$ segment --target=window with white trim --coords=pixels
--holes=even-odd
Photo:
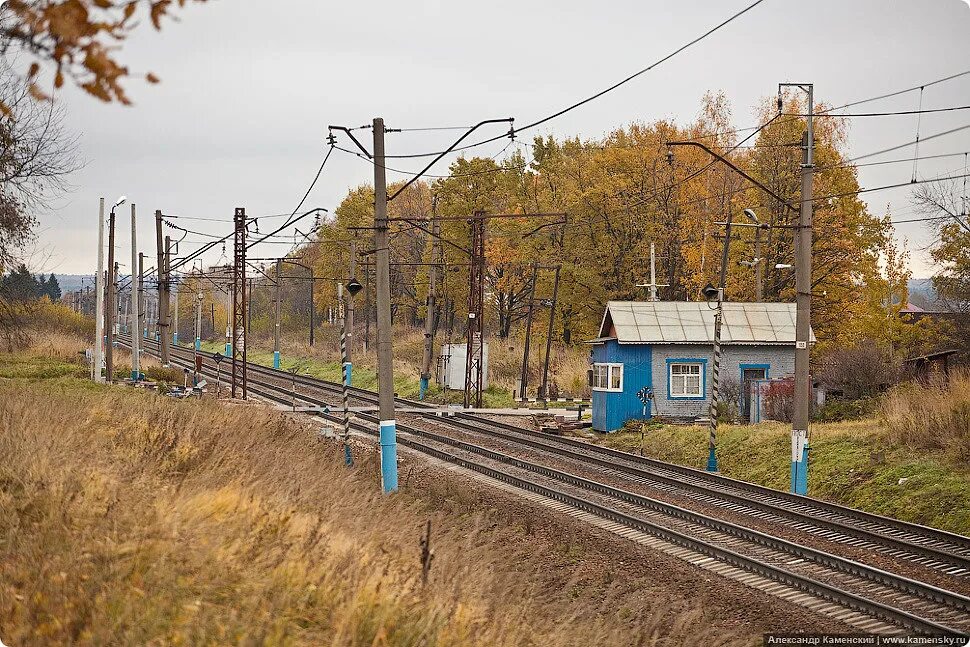
[[[669,368],[670,397],[703,397],[703,365],[700,363],[670,363]]]
[[[593,366],[593,374],[592,389],[599,391],[622,391],[622,385],[623,365],[618,363],[595,363]]]

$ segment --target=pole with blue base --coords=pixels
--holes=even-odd
[[[806,431],[800,430],[792,430],[792,460],[791,469],[790,492],[801,495],[807,495],[807,485],[809,445]]]
[[[712,378],[712,395],[709,415],[710,419],[709,436],[709,451],[706,470],[712,472],[718,472],[718,463],[716,455],[716,439],[718,420],[719,372],[721,353],[721,346],[720,342],[722,314],[722,304],[720,296],[715,314]]]
[[[204,300],[203,292],[199,291],[196,298],[195,327],[195,341],[194,346],[196,351],[201,350],[202,305]]]
[[[388,493],[397,491],[398,486],[396,435],[396,420],[381,420],[380,425],[381,465],[383,492]]]
[[[388,198],[386,184],[384,142],[385,126],[382,118],[374,118],[372,130],[374,141],[373,158],[375,199],[374,222],[375,226],[374,239],[376,272],[377,340],[381,465],[383,490],[386,494],[398,490],[395,412],[392,345],[393,339],[391,312],[390,264],[387,207]]]
[[[281,269],[282,259],[277,259],[275,265],[275,284],[274,288],[275,292],[274,307],[274,340],[273,369],[280,369],[280,343],[281,321]]]

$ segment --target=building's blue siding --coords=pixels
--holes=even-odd
[[[652,362],[652,351],[650,346],[641,344],[629,345],[620,345],[614,340],[610,340],[593,346],[592,359],[593,363],[623,363],[622,392],[592,391],[593,428],[599,431],[608,432],[618,430],[629,420],[648,418],[652,415],[649,403],[644,416],[644,406],[636,394],[645,386],[653,389]]]

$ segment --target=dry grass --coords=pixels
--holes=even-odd
[[[380,645],[568,645],[743,644],[738,635],[718,636],[699,611],[664,612],[663,601],[653,600],[631,615],[629,604],[641,596],[638,590],[604,596],[613,611],[622,604],[627,615],[616,616],[574,595],[571,583],[521,575],[550,571],[529,560],[530,543],[516,529],[488,525],[474,509],[444,512],[405,495],[379,496],[373,461],[365,458],[353,472],[341,466],[336,448],[280,414],[254,407],[179,401],[120,388],[80,388],[80,384],[0,380],[0,629],[4,642],[15,645],[107,644]],[[416,544],[419,531],[428,516],[435,520],[435,560],[430,587],[420,586]]]
[[[585,345],[569,346],[553,343],[550,361],[550,386],[553,393],[578,397],[589,394],[586,375],[589,351]],[[511,338],[507,339],[489,338],[489,384],[508,392],[518,389],[521,371],[523,344],[521,339]],[[395,378],[417,381],[420,375],[424,349],[424,330],[407,326],[397,326],[394,333]],[[339,362],[339,338],[336,327],[324,325],[317,331],[317,342],[311,351],[306,339],[296,334],[286,335],[282,341],[282,354],[287,356],[310,357],[329,362]],[[530,390],[536,391],[541,380],[545,343],[544,338],[536,334],[532,342],[529,380]],[[372,343],[365,354],[363,350],[364,328],[358,327],[354,353],[355,366],[376,369],[377,361],[372,329]],[[440,332],[436,340],[435,354],[439,352],[441,345],[448,341]],[[272,340],[262,339],[259,343],[260,347],[271,347]],[[464,343],[460,334],[451,339],[452,343]]]
[[[912,447],[940,450],[955,459],[963,462],[970,461],[970,371],[956,369],[951,376],[948,384],[936,379],[926,383],[910,383],[895,388],[882,399],[879,412],[891,438],[896,442]]]

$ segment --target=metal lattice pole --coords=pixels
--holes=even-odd
[[[484,345],[482,337],[483,329],[482,321],[483,315],[485,260],[484,255],[485,233],[485,213],[480,211],[475,213],[471,222],[471,247],[472,255],[469,276],[468,321],[466,351],[466,365],[464,403],[465,408],[472,407],[482,408],[483,365]]]
[[[246,274],[246,225],[245,208],[237,207],[234,213],[234,253],[231,334],[232,370],[231,389],[231,397],[235,398],[238,385],[243,400],[248,398],[247,380],[247,355],[246,332],[247,291]]]

